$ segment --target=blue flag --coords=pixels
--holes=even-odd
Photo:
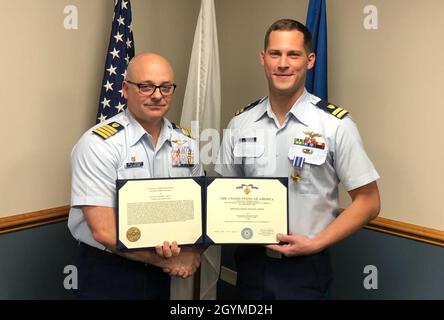
[[[126,75],[127,66],[132,57],[134,57],[135,50],[132,29],[131,5],[129,0],[115,0],[114,14],[109,44],[106,58],[105,69],[102,84],[98,110],[97,114],[96,123],[102,122],[122,111],[126,108],[126,102],[122,92],[122,83]]]
[[[308,71],[306,81],[306,87],[308,91],[326,101],[328,97],[327,72],[327,32],[326,9],[326,0],[309,0],[306,25],[312,34],[313,40],[313,49],[316,55],[316,62],[314,68]]]

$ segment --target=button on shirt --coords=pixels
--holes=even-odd
[[[342,182],[347,192],[377,180],[379,176],[364,149],[357,127],[349,116],[339,119],[316,106],[319,98],[305,91],[286,115],[284,123],[280,125],[271,108],[269,100],[266,96],[257,105],[234,117],[225,131],[215,170],[223,176],[248,177],[289,177],[295,172],[292,163],[296,139],[306,137],[309,131],[320,135],[318,139],[325,143],[322,157],[311,163],[305,162],[300,171],[301,179],[298,183],[288,178],[289,196],[289,230],[293,233],[314,237],[326,228],[339,214],[338,183]]]
[[[74,148],[71,155],[72,167],[71,211],[69,215],[68,226],[73,236],[80,241],[103,250],[103,245],[94,240],[91,231],[79,206],[95,206],[116,207],[116,179],[125,179],[201,176],[204,172],[200,164],[189,167],[182,167],[174,166],[172,162],[172,151],[175,143],[187,144],[194,152],[196,159],[198,150],[196,141],[184,135],[180,129],[174,129],[172,124],[165,117],[156,147],[152,143],[152,138],[145,130],[132,116],[128,110],[87,131],[81,138]],[[93,133],[94,129],[111,122],[117,122],[125,128],[106,140]]]

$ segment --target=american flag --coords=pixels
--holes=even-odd
[[[113,18],[112,29],[106,58],[105,69],[102,84],[96,123],[102,122],[122,111],[126,108],[126,102],[122,92],[122,82],[126,75],[126,69],[128,64],[135,52],[132,28],[131,5],[129,0],[115,0],[114,14]]]

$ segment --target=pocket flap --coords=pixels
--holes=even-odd
[[[233,153],[235,157],[252,157],[256,158],[262,156],[264,153],[265,147],[263,143],[255,142],[251,141],[240,141],[238,142],[237,142],[234,148]]]

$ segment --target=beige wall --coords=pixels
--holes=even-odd
[[[69,203],[69,154],[73,145],[83,131],[94,123],[99,90],[101,79],[107,40],[109,29],[107,22],[112,14],[112,7],[106,5],[107,1],[59,1],[43,0],[39,1],[27,0],[14,1],[0,0],[3,14],[0,23],[2,33],[2,49],[0,53],[3,75],[0,80],[3,122],[0,131],[2,156],[0,162],[1,186],[0,216],[54,207]],[[68,4],[76,4],[79,9],[79,30],[75,31],[64,30],[64,7]]]
[[[382,198],[382,216],[388,218],[444,230],[444,215],[441,202],[443,194],[444,171],[440,169],[444,160],[442,119],[444,119],[444,110],[441,96],[444,83],[444,66],[442,59],[444,48],[444,21],[441,16],[444,11],[444,2],[439,0],[413,1],[393,0],[389,1],[379,0],[370,1],[379,9],[379,30],[367,31],[362,27],[363,9],[369,2],[362,0],[356,1],[337,0],[329,2],[327,9],[329,13],[329,74],[330,99],[351,111],[352,116],[358,124],[366,146],[382,178],[379,182]]]
[[[440,203],[444,174],[440,168],[444,155],[441,143],[443,135],[439,125],[444,113],[439,96],[444,80],[444,64],[440,63],[444,45],[444,22],[440,16],[444,9],[444,4],[441,0],[410,1],[356,0],[329,0],[327,4],[329,48],[329,100],[348,109],[359,126],[366,147],[382,177],[379,183],[383,202],[382,216],[393,219],[444,230],[444,219]],[[94,122],[112,14],[112,1],[103,0],[85,1],[20,0],[16,2],[1,0],[2,12],[8,12],[0,22],[0,30],[5,30],[3,42],[9,44],[0,53],[4,74],[0,81],[4,118],[0,130],[2,156],[0,162],[1,184],[0,216],[64,205],[69,202],[69,152],[81,133]],[[278,18],[290,16],[305,22],[307,0],[215,0],[220,51],[222,86],[222,127],[227,124],[235,110],[266,94],[266,85],[259,59],[264,33],[269,24]],[[136,51],[156,51],[166,56],[173,64],[179,86],[170,118],[175,122],[179,119],[195,25],[200,4],[200,0],[132,0]],[[79,7],[79,31],[66,31],[63,27],[63,9],[68,3]],[[362,8],[370,3],[379,9],[379,29],[368,31],[362,25],[365,15]],[[343,194],[343,206],[348,201]]]
[[[0,23],[3,44],[0,53],[3,75],[0,79],[2,122],[0,133],[2,156],[0,160],[0,217],[65,205],[70,201],[70,168],[69,157],[71,149],[82,133],[94,124],[96,115],[106,50],[108,45],[114,0],[76,0],[65,1],[43,0],[20,0],[16,1],[0,0],[3,14]],[[173,0],[132,0],[136,51],[155,51],[165,55],[175,67],[177,81],[179,85],[171,116],[176,121],[180,118],[181,104],[184,92],[193,37],[200,0],[179,1]],[[63,23],[65,17],[64,7],[71,4],[78,7],[79,30],[65,30]]]

